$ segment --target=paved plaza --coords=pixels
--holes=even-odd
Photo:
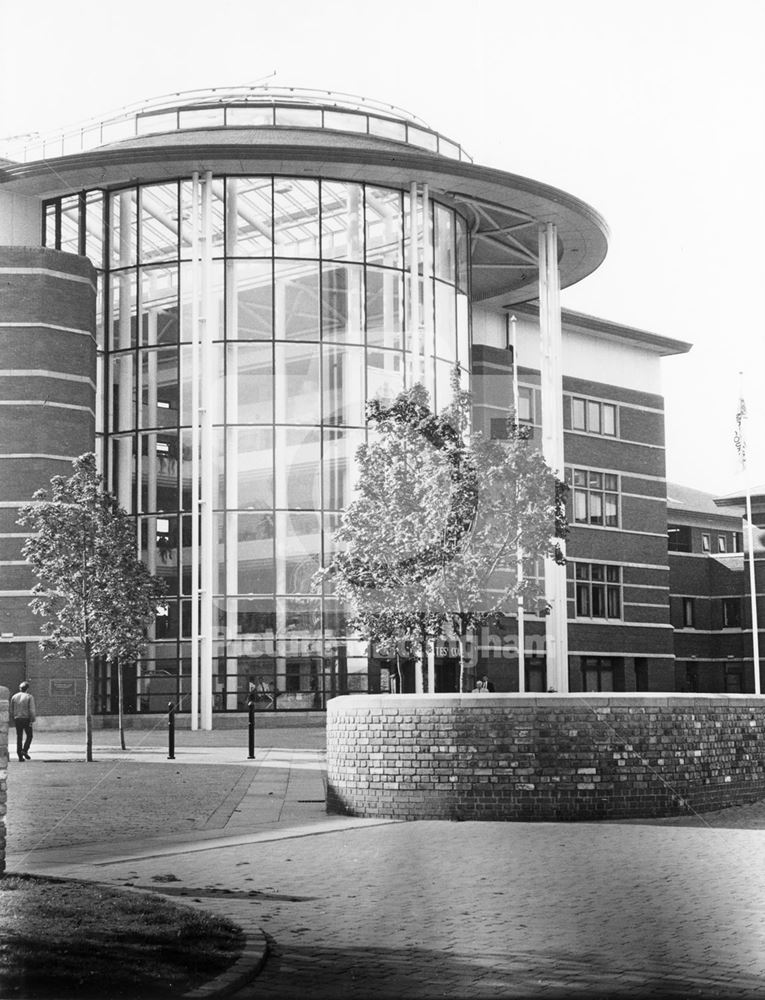
[[[580,824],[397,822],[328,817],[324,810],[323,730],[294,729],[259,732],[255,760],[247,760],[246,733],[179,734],[175,761],[168,761],[161,734],[128,736],[135,749],[119,752],[114,734],[96,734],[96,763],[79,763],[81,735],[39,734],[29,764],[9,764],[9,870],[66,875],[163,892],[231,916],[252,932],[262,927],[270,944],[267,962],[255,981],[235,994],[240,998],[319,998],[668,997],[761,997],[765,992],[765,806],[755,805],[684,819]]]

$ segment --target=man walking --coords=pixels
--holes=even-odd
[[[10,703],[10,714],[15,724],[17,737],[17,754],[20,762],[31,759],[28,751],[33,738],[33,724],[36,718],[34,698],[28,691],[28,682],[24,681],[19,685],[19,691],[12,696]]]

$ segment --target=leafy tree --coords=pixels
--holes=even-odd
[[[104,490],[93,454],[85,454],[74,461],[72,477],[55,476],[49,490],[38,490],[30,503],[21,508],[19,523],[32,531],[22,550],[39,581],[33,590],[32,610],[43,617],[41,648],[48,658],[83,656],[85,672],[85,699],[86,759],[92,761],[93,664],[96,656],[111,660],[134,659],[140,655],[163,598],[164,587],[137,557],[135,525],[111,494]]]
[[[558,539],[565,534],[565,488],[509,415],[507,441],[488,441],[470,430],[470,395],[462,391],[455,373],[452,405],[439,416],[431,413],[427,392],[420,384],[400,394],[390,407],[373,400],[366,413],[373,433],[370,442],[358,449],[358,493],[345,513],[335,537],[341,547],[320,578],[329,581],[337,596],[350,607],[353,627],[383,648],[407,641],[424,650],[427,641],[445,635],[456,638],[460,647],[460,691],[463,686],[467,638],[475,628],[496,618],[521,594],[527,602],[539,601],[538,583],[529,574],[518,580],[516,560],[519,544],[527,560],[548,556],[564,562]]]

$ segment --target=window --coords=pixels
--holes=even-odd
[[[536,394],[533,387],[520,385],[518,388],[518,423],[540,423],[536,419]]]
[[[702,551],[708,554],[711,550],[711,546],[710,535],[707,533],[702,533],[701,539],[702,541]]]
[[[739,598],[726,598],[722,600],[722,612],[723,628],[740,628],[742,620],[741,609],[741,603]]]
[[[727,553],[727,541],[726,537],[722,535],[718,535],[717,540],[717,549],[718,553]]]
[[[584,563],[575,563],[576,589],[576,611],[577,617],[604,619],[620,619],[622,614],[622,595],[621,570],[618,566]]]
[[[684,597],[682,600],[682,628],[695,628],[695,599],[690,597]]]
[[[617,409],[615,405],[577,397],[573,397],[571,401],[571,417],[573,429],[606,436],[616,436],[616,413]]]
[[[670,524],[668,527],[668,550],[671,552],[683,552],[690,553],[692,550],[692,536],[690,527],[685,525],[674,525]]]
[[[619,480],[618,475],[581,469],[574,469],[569,471],[568,480],[573,489],[573,519],[575,523],[595,525],[607,527],[619,527]]]
[[[583,657],[582,662],[582,673],[583,689],[588,692],[610,692],[615,690],[614,681],[614,664],[612,659],[608,657]]]

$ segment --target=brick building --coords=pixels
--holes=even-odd
[[[668,337],[560,309],[559,291],[597,269],[607,250],[608,230],[597,212],[573,196],[535,181],[474,163],[461,147],[407,112],[345,95],[236,87],[155,100],[27,146],[0,164],[0,684],[29,677],[44,716],[79,712],[83,682],[76,662],[41,662],[27,601],[31,578],[21,558],[17,508],[83,451],[96,450],[108,486],[136,521],[142,559],[168,583],[169,599],[143,661],[126,669],[125,708],[132,714],[157,712],[177,697],[195,724],[210,727],[214,713],[242,711],[252,681],[262,693],[261,709],[319,711],[338,693],[388,690],[391,664],[376,658],[345,628],[343,608],[311,588],[312,573],[331,556],[332,533],[351,494],[354,450],[364,438],[364,403],[421,380],[440,409],[449,399],[449,372],[459,364],[475,393],[476,420],[499,434],[512,394],[513,363],[517,364],[520,412],[551,466],[570,481],[572,502],[567,567],[541,566],[550,616],[526,616],[525,671],[520,677],[514,616],[478,637],[476,669],[488,668],[498,690],[673,690],[677,684],[676,643],[689,637],[673,628],[667,522],[661,358],[690,348]],[[454,691],[456,667],[447,642],[436,650],[435,688]],[[103,666],[96,677],[97,711],[116,711],[116,677]],[[511,315],[515,317],[516,353],[507,350]]]

